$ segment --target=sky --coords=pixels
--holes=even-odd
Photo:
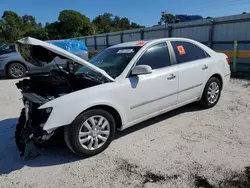
[[[11,10],[17,13],[21,16],[28,14],[34,16],[37,22],[42,22],[43,24],[47,22],[55,22],[58,18],[59,12],[66,9],[69,10],[75,10],[80,12],[92,20],[98,15],[108,12],[121,17],[127,17],[131,21],[146,26],[151,26],[157,24],[161,16],[161,12],[164,11],[174,14],[179,14],[200,15],[205,17],[209,16],[216,17],[238,14],[245,12],[250,13],[250,0],[179,0],[125,0],[121,1],[117,0],[90,0],[86,1],[82,0],[0,0],[0,15],[2,15],[4,10]]]

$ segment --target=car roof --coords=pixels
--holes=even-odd
[[[162,41],[166,40],[167,42],[167,40],[170,41],[174,41],[178,40],[179,41],[183,41],[196,42],[198,42],[191,39],[185,38],[158,38],[160,39],[145,40],[141,40],[129,42],[126,42],[114,45],[109,48],[124,47],[130,47],[143,46],[148,43],[151,43],[159,41],[159,42]]]
[[[110,48],[125,47],[131,47],[142,46],[150,41],[148,40],[142,40],[138,41],[135,41],[122,43],[115,45],[111,46]]]
[[[195,40],[187,38],[181,38],[175,37],[177,38],[172,37],[174,38],[162,38],[149,40],[145,40],[129,42],[121,43],[110,47],[108,48],[125,47],[137,47],[135,46],[141,47],[146,45],[150,45],[154,43],[168,41],[176,41],[189,42],[199,46],[200,47],[204,50],[210,55],[216,54],[216,52],[207,46]]]

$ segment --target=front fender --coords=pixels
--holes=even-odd
[[[114,108],[120,115],[122,123],[123,123],[127,120],[126,114],[126,110],[122,107],[124,106],[120,104],[118,100],[117,100],[107,93],[101,93],[89,95],[88,93],[83,90],[82,91],[66,95],[51,101],[39,107],[39,109],[44,109],[49,107],[53,108],[51,113],[48,119],[43,128],[44,130],[49,132],[53,130],[62,126],[68,125],[72,123],[78,115],[90,108],[101,105],[108,106]]]

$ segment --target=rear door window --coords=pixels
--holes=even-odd
[[[209,57],[209,56],[204,50],[193,44],[188,42],[178,41],[172,41],[171,43],[173,47],[176,57],[177,62],[178,64],[188,62],[197,60],[202,59]]]

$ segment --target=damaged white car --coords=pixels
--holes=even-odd
[[[18,122],[15,135],[17,147],[20,151],[20,155],[24,154],[26,144],[32,140],[36,143],[41,144],[46,143],[62,130],[67,146],[76,154],[82,156],[93,156],[105,150],[109,145],[114,137],[117,130],[123,130],[131,126],[163,113],[193,102],[198,101],[206,108],[214,107],[219,100],[222,88],[226,86],[230,77],[229,60],[226,55],[217,53],[201,43],[189,39],[177,38],[169,38],[147,41],[131,42],[119,44],[106,49],[93,58],[88,62],[56,46],[33,38],[28,37],[18,41],[16,45],[17,50],[27,62],[40,66],[44,66],[44,62],[50,62],[57,58],[69,59],[68,69],[60,68],[51,70],[50,75],[40,76],[33,76],[18,82],[17,87],[22,91],[24,107]]]

